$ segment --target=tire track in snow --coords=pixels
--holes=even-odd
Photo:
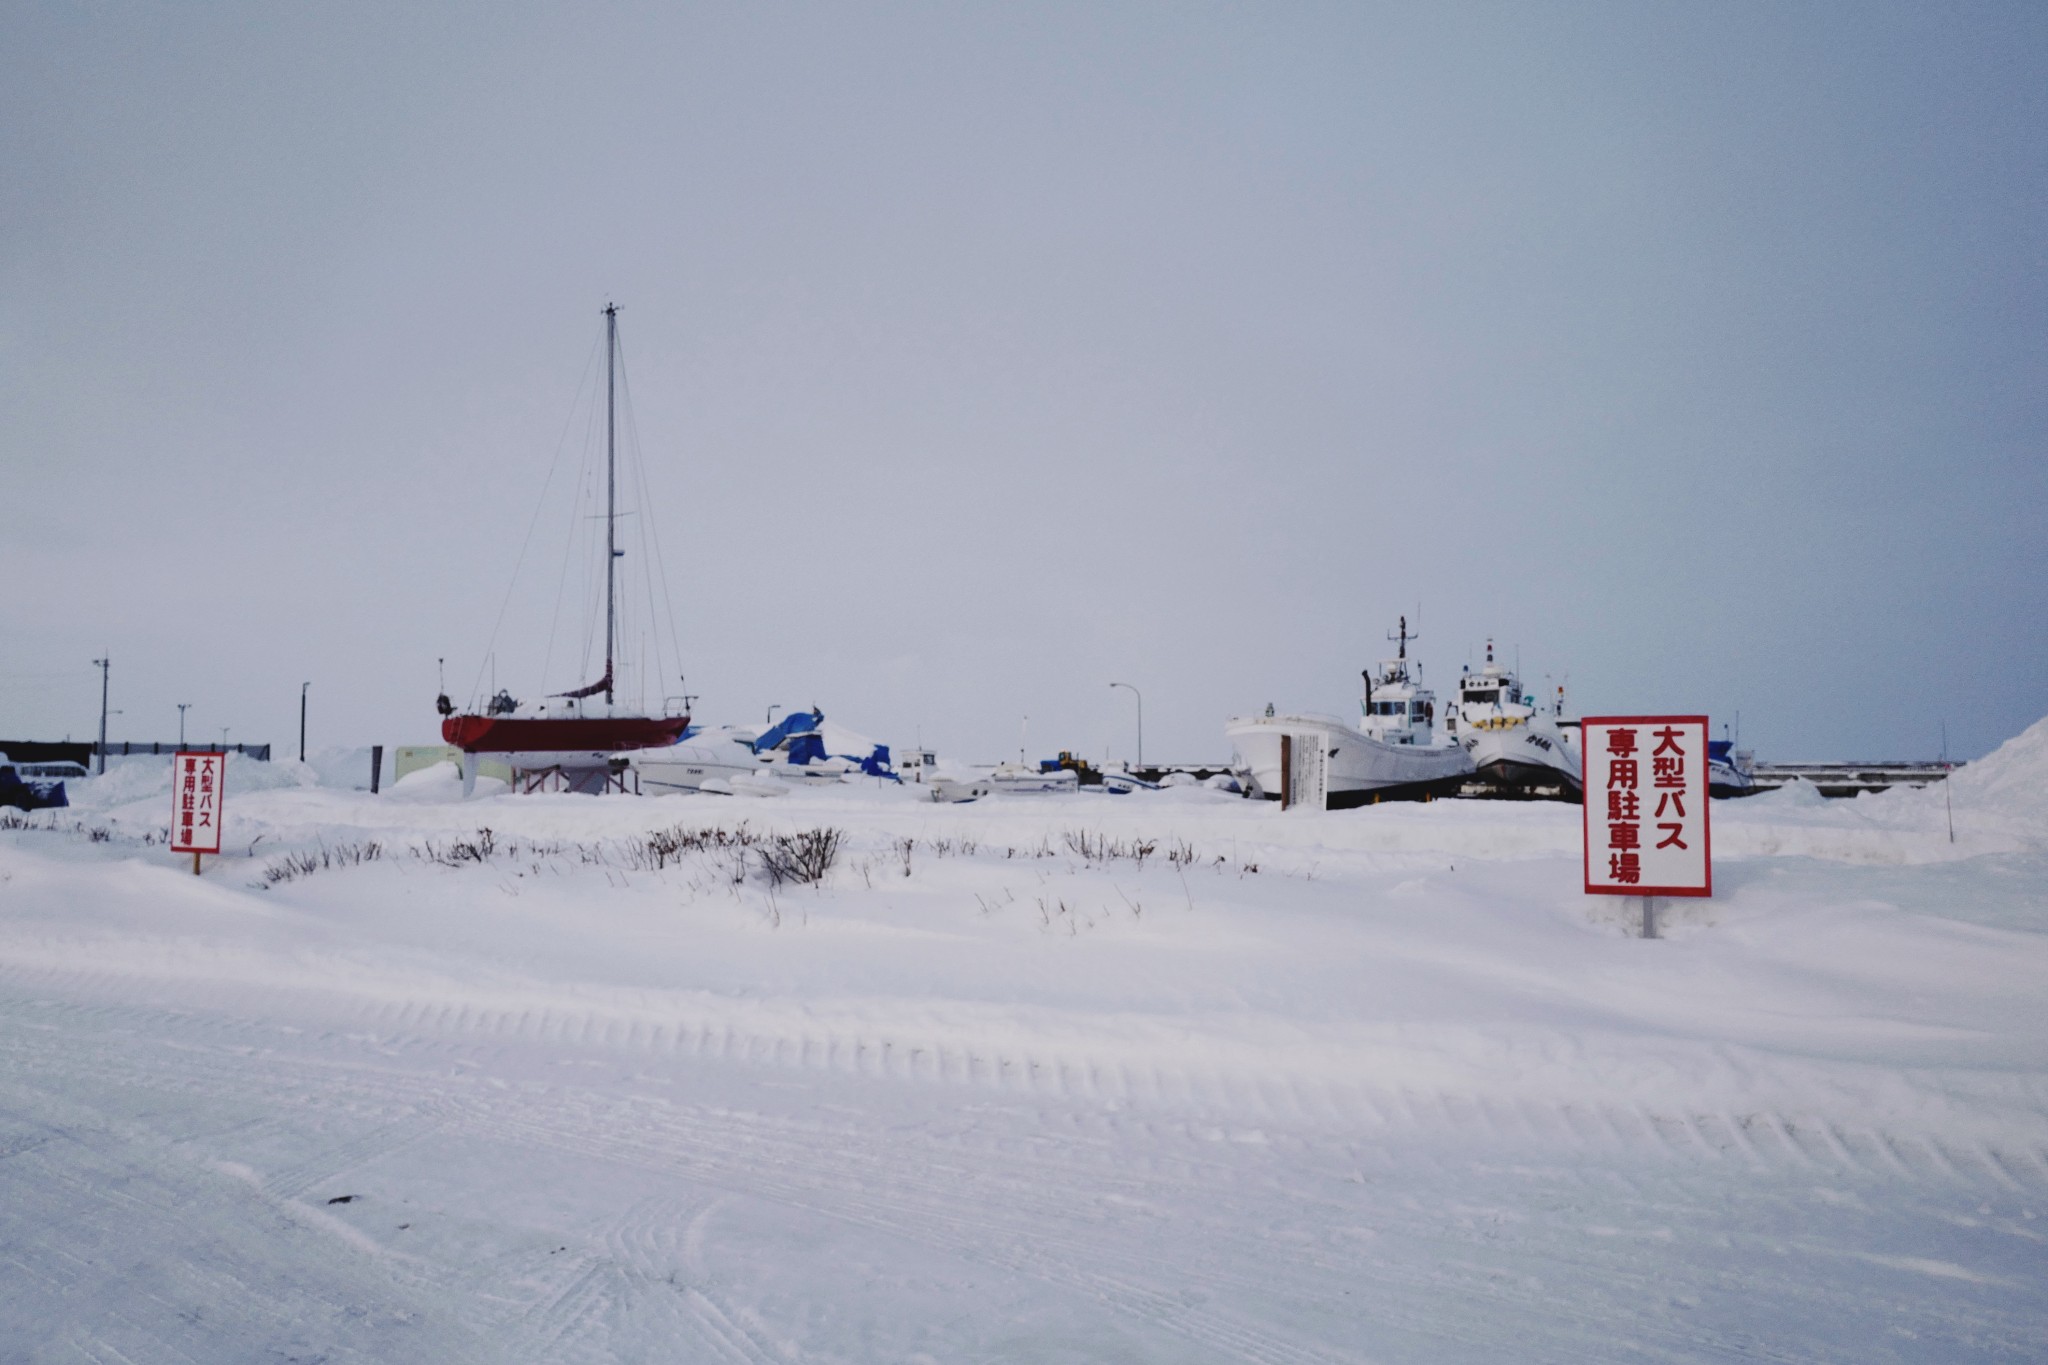
[[[579,1257],[582,1268],[561,1290],[531,1308],[520,1320],[520,1335],[531,1343],[525,1354],[538,1365],[565,1360],[564,1351],[573,1348],[613,1300],[606,1290],[611,1270],[603,1261]]]
[[[1886,1171],[1897,1177],[2032,1189],[2048,1181],[2048,1152],[2024,1149],[2016,1161],[1963,1153],[1932,1135],[1856,1126],[1867,1140],[1823,1119],[1758,1111],[1735,1118],[1628,1110],[1569,1102],[1549,1105],[1520,1096],[1508,1106],[1531,1132],[1553,1129],[1572,1147],[1640,1153],[1646,1145],[1681,1160],[1726,1160],[1729,1149],[1702,1136],[1702,1126],[1720,1126],[1732,1135],[1746,1160],[1767,1169],[1788,1164],[1867,1177]],[[650,1031],[641,1037],[650,1055],[658,1039],[690,1040],[692,1053],[727,1065],[808,1069],[822,1053],[826,1069],[894,1083],[974,1085],[998,1091],[1101,1102],[1076,1080],[1080,1065],[1028,1058],[1022,1072],[1009,1058],[997,1058],[993,1069],[979,1053],[966,1053],[964,1068],[874,1067],[869,1061],[885,1044],[833,1035],[761,1040],[720,1029],[682,1027],[672,1033]],[[1366,1126],[1509,1136],[1498,1115],[1504,1105],[1452,1092],[1424,1093],[1405,1086],[1385,1091],[1347,1081],[1348,1096],[1321,1086],[1340,1127]],[[39,999],[29,1007],[40,1022],[57,1017],[149,1038],[199,1032],[224,1049],[251,1053],[250,1034],[260,1035],[255,1051],[302,1043],[307,1034],[150,1007],[74,1006]],[[1154,1091],[1163,1107],[1254,1110],[1260,1121],[1314,1127],[1321,1106],[1302,1098],[1303,1081],[1280,1077],[1258,1087],[1258,1104],[1222,1105],[1213,1096],[1229,1093],[1220,1077],[1207,1084],[1191,1073],[1153,1070],[1150,1087],[1121,1083],[1117,1103],[1143,1102],[1142,1091]],[[437,1050],[459,1058],[464,1048],[437,1038],[376,1037],[373,1047],[389,1052]],[[472,1013],[469,1037],[501,1037],[508,1015]],[[563,1027],[545,1013],[536,1040],[565,1037]],[[308,1171],[274,1175],[280,1191],[293,1180],[307,1182]],[[335,1153],[335,1173],[348,1169],[347,1153]],[[1988,1144],[1964,1144],[1983,1154],[1995,1150]]]
[[[344,1175],[372,1161],[402,1151],[432,1137],[441,1127],[435,1119],[417,1113],[394,1121],[331,1146],[269,1176],[260,1187],[265,1195],[279,1199],[296,1199],[317,1185]]]
[[[1336,1128],[1381,1127],[1510,1136],[1499,1115],[1511,1111],[1531,1133],[1553,1128],[1571,1146],[1627,1152],[1653,1149],[1672,1159],[1719,1161],[1737,1147],[1746,1161],[1767,1168],[1788,1164],[1871,1177],[1880,1173],[2031,1190],[2048,1178],[2048,1155],[2036,1146],[2007,1161],[1990,1155],[2014,1144],[1954,1143],[1930,1135],[1758,1110],[1737,1119],[1573,1103],[1546,1104],[1523,1096],[1503,1103],[1453,1092],[1419,1092],[1406,1085],[1381,1092],[1355,1080],[1335,1089],[1310,1078],[1272,1077],[1257,1082],[1233,1105],[1227,1076],[1151,1068],[1151,1085],[1132,1085],[1127,1068],[1117,1067],[1116,1103],[1145,1102],[1148,1089],[1166,1106],[1251,1114],[1261,1123],[1313,1128],[1327,1101]],[[684,1025],[641,1031],[623,1028],[575,1029],[543,1010],[538,1039],[607,1035],[617,1040],[596,1050],[658,1056],[663,1042],[688,1040],[692,1054],[735,1066],[811,1070],[822,1055],[825,1069],[901,1084],[979,1085],[998,1091],[1102,1103],[1095,1061],[1031,1053],[989,1058],[967,1051],[963,1067],[916,1065],[913,1055],[947,1056],[942,1046],[897,1049],[892,1040],[803,1033],[782,1037],[753,1037],[722,1027]],[[104,1030],[172,1040],[197,1034],[242,1054],[304,1044],[305,1034],[171,1009],[41,1001],[0,1003],[0,1014],[29,1012],[39,1024],[58,1018]],[[457,1038],[501,1038],[511,1015],[471,1009],[425,1012],[419,1001],[391,1007],[402,1016],[460,1022]],[[461,1042],[395,1035],[376,1039],[378,1049],[465,1056]],[[279,1192],[318,1173],[295,1169],[272,1176]],[[1714,1142],[1702,1129],[1727,1131],[1732,1143]],[[348,1169],[348,1153],[334,1153],[335,1172]]]
[[[1350,1358],[1282,1340],[1186,1301],[1185,1297],[1136,1283],[1104,1266],[1082,1269],[1097,1252],[1088,1239],[1059,1237],[1035,1230],[1031,1240],[1052,1245],[1058,1254],[1032,1246],[994,1243],[985,1206],[977,1213],[961,1213],[958,1197],[934,1197],[909,1184],[892,1186],[885,1200],[869,1192],[876,1163],[866,1158],[851,1161],[811,1136],[789,1140],[772,1164],[762,1160],[770,1143],[757,1131],[749,1143],[733,1144],[730,1131],[684,1143],[672,1133],[660,1139],[630,1136],[611,1124],[604,1133],[560,1128],[537,1119],[507,1116],[498,1122],[541,1143],[585,1157],[594,1156],[663,1174],[685,1175],[947,1251],[962,1260],[1007,1269],[1101,1302],[1122,1314],[1175,1333],[1226,1358],[1272,1365],[1331,1365]],[[747,1161],[721,1154],[735,1146],[753,1149]]]
[[[180,1051],[177,1077],[153,1074],[145,1048],[130,1041],[121,1055],[92,1062],[107,1083],[169,1092],[250,1096],[275,1087],[322,1113],[383,1116],[408,1106],[425,1115],[436,1098],[452,1094],[441,1114],[451,1135],[521,1137],[510,1119],[529,1118],[535,1093],[559,1110],[540,1145],[587,1159],[602,1158],[655,1173],[713,1182],[945,1250],[969,1262],[1012,1271],[1184,1337],[1188,1344],[1230,1358],[1273,1362],[1344,1359],[1330,1347],[1305,1346],[1229,1312],[1189,1305],[1173,1292],[1129,1276],[1131,1243],[1105,1248],[1090,1224],[1077,1224],[1061,1183],[1146,1196],[1143,1179],[1105,1185],[1101,1168],[1118,1155],[1115,1142],[1075,1148],[1053,1131],[957,1128],[948,1141],[928,1142],[919,1154],[959,1149],[960,1161],[921,1164],[944,1178],[927,1192],[903,1177],[876,1183],[876,1154],[891,1138],[862,1126],[788,1122],[577,1092],[572,1086],[494,1093],[482,1085],[404,1071],[405,1057],[438,1057],[438,1048],[417,1044],[396,1059],[371,1054],[307,1059],[267,1055],[259,1072],[233,1051]],[[1271,1292],[1271,1282],[1233,1268],[1269,1265],[1275,1248],[1231,1225],[1231,1165],[1203,1160],[1216,1146],[1170,1114],[1131,1116],[1081,1106],[1087,1123],[1151,1134],[1147,1156],[1156,1168],[1175,1167],[1176,1183],[1225,1200],[1213,1248],[1185,1284]],[[611,1327],[644,1312],[665,1324],[669,1287],[599,1258],[577,1272],[600,1277],[573,1303],[574,1284],[549,1297],[555,1308],[536,1331],[534,1359],[597,1358],[612,1348]],[[1496,1358],[1513,1350],[1484,1324],[1433,1324],[1421,1307],[1440,1298],[1448,1282],[1342,1250],[1317,1254],[1318,1274],[1369,1278],[1395,1299],[1375,1305],[1374,1317],[1414,1322],[1417,1330],[1470,1338]],[[1556,1315],[1565,1313],[1538,1288],[1500,1280],[1481,1256],[1492,1233],[1483,1218],[1471,1229],[1437,1229],[1439,1247],[1472,1249],[1463,1292]],[[71,1074],[66,1052],[92,1063],[89,1040],[37,1037],[8,1041],[10,1059],[41,1060],[28,1071],[55,1077]],[[1646,1208],[1671,1178],[1648,1167],[1597,1173]],[[1433,1189],[1456,1190],[1459,1171],[1448,1161],[1419,1162],[1404,1152],[1402,1168]],[[1625,1296],[1655,1288],[1626,1274],[1627,1259],[1594,1261]],[[681,1294],[706,1337],[745,1321],[734,1309],[713,1318]],[[1052,1129],[1063,1108],[1039,1096],[1029,1107],[1043,1129]],[[962,1216],[961,1208],[993,1211],[1009,1244],[991,1248],[986,1216]],[[1731,1343],[1730,1353],[1770,1358],[1768,1343]],[[1587,1341],[1599,1341],[1600,1314],[1577,1315]],[[1986,1185],[1989,1173],[1974,1170],[1961,1181],[1968,1189]],[[1415,1227],[1435,1227],[1426,1205],[1414,1213]],[[1451,1120],[1417,1131],[1425,1143]],[[1329,1204],[1310,1204],[1302,1215],[1317,1219]],[[1471,1135],[1482,1146],[1494,1139],[1479,1127]],[[1192,1314],[1185,1328],[1161,1318]],[[1649,1358],[1681,1353],[1643,1348]]]

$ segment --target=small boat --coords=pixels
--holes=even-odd
[[[807,784],[846,781],[862,775],[898,782],[902,779],[891,767],[889,747],[835,725],[828,725],[823,711],[815,706],[808,711],[792,711],[753,741],[753,747],[767,770],[783,780]]]
[[[935,802],[965,802],[992,795],[1014,795],[1033,796],[1066,794],[1079,791],[1083,784],[1083,770],[1092,775],[1095,770],[1068,751],[1062,751],[1058,759],[1045,760],[1034,767],[1024,759],[1028,748],[1028,720],[1025,716],[1020,731],[1019,759],[1014,763],[1006,761],[971,777],[933,775],[927,782]]]
[[[1304,753],[1320,755],[1326,805],[1334,810],[1386,799],[1414,799],[1453,794],[1472,770],[1472,761],[1462,746],[1439,738],[1434,727],[1435,695],[1422,685],[1420,663],[1407,658],[1407,645],[1418,637],[1409,635],[1403,615],[1397,632],[1387,637],[1400,643],[1397,656],[1365,672],[1360,725],[1356,728],[1335,717],[1311,713],[1277,713],[1270,704],[1263,715],[1231,719],[1225,729],[1234,747],[1233,767],[1249,794],[1279,801],[1293,779],[1283,770],[1286,762],[1300,765]]]
[[[1756,794],[1759,789],[1754,774],[1753,754],[1746,750],[1736,750],[1732,739],[1708,741],[1708,787],[1711,798],[1728,798]]]
[[[1563,688],[1559,688],[1547,713],[1536,706],[1534,697],[1524,694],[1514,672],[1495,660],[1493,640],[1488,639],[1485,664],[1478,672],[1468,669],[1460,676],[1458,702],[1447,718],[1447,730],[1470,754],[1480,783],[1491,795],[1580,799],[1583,770],[1575,723],[1562,720]]]
[[[694,732],[672,744],[659,747],[631,749],[619,755],[638,776],[641,791],[706,791],[708,783],[721,782],[729,784],[739,778],[751,779],[760,765],[751,744],[751,737],[741,730],[725,728],[717,730]]]
[[[926,782],[934,802],[961,803],[995,795],[1034,796],[1069,794],[1081,790],[1079,775],[1069,768],[1035,768],[1023,763],[1005,763],[971,777],[933,775]]]
[[[968,802],[993,794],[993,787],[986,775],[970,778],[933,775],[924,782],[930,793],[930,799],[936,803],[961,803]]]
[[[764,732],[737,727],[691,732],[673,744],[628,751],[615,756],[639,775],[641,786],[673,791],[706,790],[708,781],[736,782],[740,778],[770,780],[801,786],[839,784],[865,775],[896,783],[902,780],[891,768],[889,747],[831,726],[829,739],[863,752],[859,755],[828,753],[828,731],[822,710],[794,711]]]
[[[1003,763],[996,766],[987,780],[993,794],[1030,795],[1068,794],[1078,791],[1081,785],[1079,773],[1072,768]]]
[[[606,498],[604,671],[596,681],[527,706],[500,689],[480,711],[460,712],[444,690],[437,699],[444,741],[462,751],[465,795],[473,789],[479,755],[488,755],[520,771],[556,769],[603,773],[615,752],[673,744],[689,730],[687,706],[658,715],[617,703],[615,677],[618,651],[617,564],[626,552],[618,547],[616,457],[616,373],[619,350],[615,304],[605,308],[606,410],[605,434]]]

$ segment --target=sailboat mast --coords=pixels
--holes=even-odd
[[[608,303],[605,313],[607,318],[607,576],[606,594],[607,616],[606,657],[604,677],[606,705],[612,705],[614,690],[614,663],[616,630],[615,565],[619,552],[616,546],[615,419],[616,304]]]

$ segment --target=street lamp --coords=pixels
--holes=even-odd
[[[301,719],[299,741],[299,761],[303,764],[305,760],[306,721],[307,707],[307,692],[310,687],[310,681],[302,683],[301,710]]]
[[[1141,771],[1144,767],[1142,755],[1142,694],[1134,685],[1112,681],[1109,685],[1113,688],[1125,688],[1132,691],[1137,702],[1137,766]]]
[[[96,757],[96,772],[102,775],[105,771],[108,689],[110,658],[104,657],[91,661],[102,670],[102,708]]]
[[[227,751],[227,736],[231,727],[223,726],[221,729],[220,752],[225,755]]]
[[[775,710],[781,709],[779,705],[768,705],[764,724],[772,727],[773,721],[773,714]]]
[[[180,715],[179,746],[181,750],[184,746],[186,737],[186,713],[191,703],[180,703],[176,705]]]

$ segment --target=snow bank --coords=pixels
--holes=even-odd
[[[1939,822],[1945,831],[1951,806],[1958,835],[2005,837],[2027,847],[2048,847],[2048,717],[2007,741],[1992,753],[1955,771],[1946,781],[1923,788],[1890,792],[1871,799],[1881,818],[1930,824]]]
[[[464,802],[465,797],[460,769],[454,761],[443,761],[411,772],[390,785],[389,792],[394,800],[411,804],[443,804]],[[479,774],[470,800],[484,799],[505,794],[510,785],[501,779]]]
[[[110,758],[104,775],[67,781],[67,793],[72,807],[89,811],[109,811],[154,799],[158,800],[166,823],[170,813],[171,769],[173,760],[168,756],[137,755]],[[317,777],[311,767],[293,762],[268,764],[231,751],[227,756],[224,786],[230,797],[250,793],[317,786]]]

